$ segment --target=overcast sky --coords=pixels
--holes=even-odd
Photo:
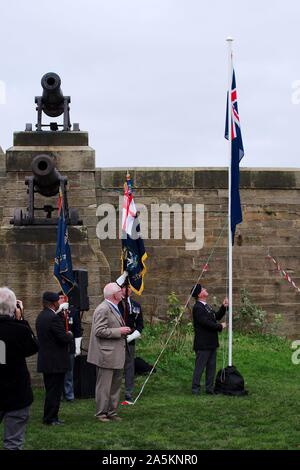
[[[1,0],[1,41],[0,78],[6,89],[6,102],[0,105],[0,144],[4,150],[11,146],[13,131],[24,130],[26,122],[36,123],[34,96],[41,93],[40,79],[45,72],[53,71],[61,75],[63,93],[71,96],[71,121],[80,123],[81,130],[89,131],[90,144],[96,151],[97,166],[115,167],[154,166],[226,166],[228,159],[224,137],[225,99],[228,78],[226,37],[231,34],[235,39],[233,46],[241,124],[245,151],[241,166],[284,167],[299,167],[300,117],[300,105],[292,103],[293,83],[300,79],[300,3],[293,0],[280,1],[260,0],[225,1],[219,0],[93,0],[52,0],[48,3],[37,0]]]

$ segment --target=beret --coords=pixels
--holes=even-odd
[[[200,293],[202,289],[202,288],[201,284],[195,284],[191,290],[192,297],[197,298]]]
[[[52,292],[47,291],[43,293],[43,298],[42,296],[43,301],[51,302],[55,302],[59,300],[59,295],[57,293],[53,292]]]

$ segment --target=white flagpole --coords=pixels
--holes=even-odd
[[[228,284],[229,290],[228,294],[229,306],[228,345],[228,365],[232,367],[232,304],[233,306],[232,299],[232,256],[232,243],[231,220],[231,171],[232,149],[232,136],[231,132],[232,112],[231,90],[232,86],[233,67],[232,54],[232,46],[233,38],[229,37],[226,39],[228,46],[228,155],[229,159],[228,172],[228,274],[229,280]]]

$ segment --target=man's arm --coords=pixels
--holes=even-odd
[[[29,325],[26,321],[22,320],[18,326],[22,328],[20,328],[20,333],[18,339],[18,346],[22,356],[25,357],[29,357],[37,353],[39,348],[37,340]]]
[[[108,316],[109,312],[108,308],[102,308],[98,310],[95,314],[94,323],[95,334],[97,337],[109,339],[116,339],[121,338],[121,327],[115,328],[110,328],[108,325]]]
[[[71,332],[67,333],[65,329],[64,322],[58,315],[55,315],[52,320],[51,325],[51,331],[55,339],[58,343],[68,344],[72,342],[73,338],[73,336]]]

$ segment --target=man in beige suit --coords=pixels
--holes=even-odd
[[[126,334],[130,334],[131,329],[125,326],[121,313],[119,312],[118,305],[122,298],[122,289],[115,283],[109,283],[104,288],[103,294],[105,299],[95,310],[93,317],[88,356],[88,362],[96,365],[97,374],[96,389],[96,417],[100,422],[118,421],[122,419],[117,416],[117,409],[119,398],[125,360]]]

